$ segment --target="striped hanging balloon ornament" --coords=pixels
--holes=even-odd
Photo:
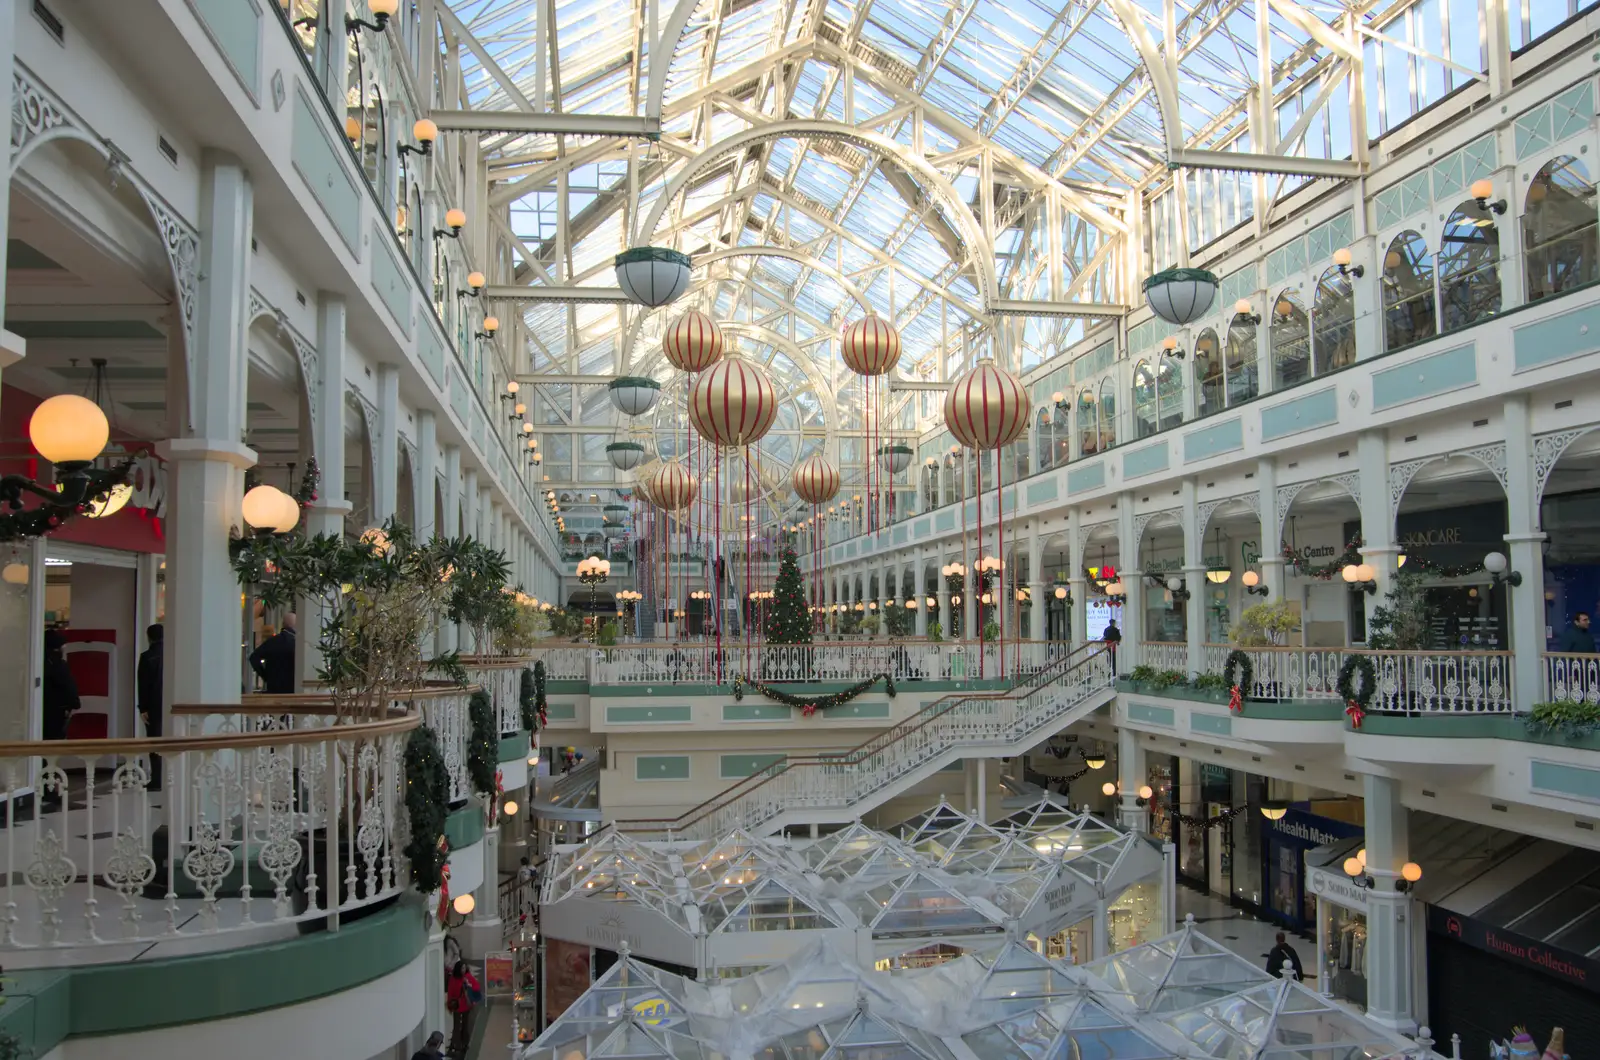
[[[886,375],[897,365],[901,354],[901,340],[895,328],[875,315],[869,315],[845,327],[841,342],[841,356],[848,367],[856,374],[869,377]]]
[[[707,369],[722,357],[725,345],[723,333],[718,324],[708,314],[691,308],[675,320],[662,337],[662,351],[667,360],[680,370],[693,373]]]
[[[1025,432],[1029,418],[1029,404],[1027,392],[1020,380],[988,359],[984,359],[955,381],[948,390],[944,405],[944,417],[947,428],[962,445],[977,450],[994,450],[1013,442]]]
[[[775,421],[777,410],[777,393],[774,385],[764,369],[738,357],[730,356],[718,362],[698,376],[691,390],[688,413],[691,424],[702,437],[719,446],[730,447],[752,445],[766,435]]]
[[[840,473],[820,454],[813,453],[794,468],[791,477],[791,484],[795,494],[802,500],[814,506],[824,504],[836,495],[840,486]]]
[[[691,472],[675,460],[670,460],[663,463],[651,482],[650,491],[653,502],[662,509],[669,512],[676,512],[691,506],[697,494],[697,483]]]

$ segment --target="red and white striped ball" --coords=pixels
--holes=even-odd
[[[682,465],[675,460],[664,461],[650,482],[650,493],[652,501],[659,507],[670,512],[676,512],[689,507],[694,501],[697,494],[697,482],[691,473]]]
[[[881,376],[891,371],[899,361],[901,353],[901,340],[894,327],[877,315],[869,315],[845,327],[841,343],[841,355],[847,366],[855,373],[864,376]]]
[[[777,410],[777,392],[772,380],[763,368],[736,356],[728,356],[698,375],[690,392],[688,413],[692,425],[708,442],[727,447],[754,444],[768,432],[775,421]]]
[[[791,476],[791,484],[795,494],[802,500],[813,505],[825,504],[837,494],[840,486],[840,474],[821,454],[813,453],[800,462],[794,469]]]
[[[946,426],[962,445],[977,450],[997,449],[1014,441],[1026,431],[1029,418],[1029,402],[1027,392],[1020,380],[988,359],[984,359],[950,385],[945,398],[944,413]]]
[[[688,372],[699,372],[708,368],[722,357],[724,349],[724,336],[718,324],[708,315],[696,309],[690,309],[680,316],[668,329],[662,339],[662,351],[667,360],[679,369]]]

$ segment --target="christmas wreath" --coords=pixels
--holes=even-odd
[[[810,717],[820,710],[826,710],[846,704],[869,690],[880,681],[884,682],[886,694],[891,698],[896,697],[896,690],[891,676],[887,674],[878,674],[843,690],[820,696],[801,696],[792,694],[759,681],[748,680],[749,684],[763,695],[785,705],[801,709],[804,717]],[[736,677],[734,681],[734,694],[736,699],[742,699],[744,678]]]
[[[445,837],[446,808],[448,803],[448,776],[437,738],[433,730],[425,725],[411,731],[404,752],[406,785],[405,798],[410,837],[404,852],[409,862],[412,882],[418,891],[424,894],[432,893],[441,887],[449,850]]]
[[[490,796],[494,792],[495,776],[498,765],[498,737],[493,707],[489,694],[481,689],[472,694],[469,703],[468,773],[474,791],[483,796]]]
[[[1352,729],[1360,729],[1368,707],[1377,689],[1377,677],[1375,668],[1369,657],[1359,654],[1351,654],[1344,662],[1339,671],[1336,684],[1336,692],[1346,703],[1345,713],[1350,718]],[[1359,686],[1356,680],[1359,675]]]
[[[1232,713],[1241,713],[1243,708],[1243,698],[1254,688],[1253,663],[1249,655],[1241,650],[1235,649],[1224,659],[1223,676],[1230,687],[1230,695],[1229,708]]]

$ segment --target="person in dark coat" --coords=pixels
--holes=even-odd
[[[413,1055],[412,1060],[443,1060],[445,1055],[443,1049],[445,1037],[442,1032],[434,1031],[429,1036],[424,1046]]]
[[[75,680],[64,656],[65,639],[58,630],[50,629],[44,634],[44,662],[42,679],[43,739],[58,740],[66,739],[70,714],[80,708],[81,702]]]
[[[158,622],[147,628],[148,647],[138,659],[136,692],[137,708],[147,737],[160,737],[163,733],[164,655],[164,626]],[[147,790],[161,790],[162,760],[160,755],[150,754],[150,777],[147,783]]]
[[[296,628],[296,617],[292,612],[284,616],[283,627],[279,632],[261,643],[249,657],[251,668],[263,682],[265,692],[269,694],[293,694],[295,684]]]
[[[1592,654],[1596,652],[1594,635],[1590,627],[1590,614],[1580,611],[1575,614],[1571,624],[1562,634],[1558,640],[1556,651],[1560,653],[1573,653]]]
[[[1116,673],[1117,661],[1117,655],[1122,639],[1122,634],[1114,620],[1108,620],[1102,634],[1102,640],[1110,654],[1112,670]]]
[[[1298,981],[1304,981],[1304,975],[1300,957],[1293,947],[1288,944],[1284,933],[1280,932],[1275,935],[1275,945],[1267,956],[1266,970],[1276,978],[1282,978],[1286,964],[1292,967],[1294,978]]]

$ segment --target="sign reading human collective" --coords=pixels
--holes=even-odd
[[[1588,957],[1559,949],[1507,930],[1438,906],[1430,906],[1428,922],[1429,930],[1499,956],[1515,964],[1535,968],[1592,992],[1600,993],[1600,963]]]

